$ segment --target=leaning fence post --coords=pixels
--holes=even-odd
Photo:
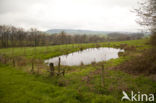
[[[50,75],[53,76],[54,74],[54,69],[55,71],[54,66],[54,64],[52,63],[50,63],[49,67],[50,65]]]

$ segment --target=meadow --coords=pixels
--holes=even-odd
[[[0,49],[0,53],[1,57],[9,58],[7,63],[0,63],[0,103],[123,103],[129,103],[129,101],[121,101],[122,96],[123,96],[122,92],[123,90],[129,93],[132,91],[136,92],[147,93],[147,94],[156,92],[155,87],[156,89],[156,82],[151,75],[149,76],[141,74],[136,75],[134,74],[128,73],[116,67],[120,66],[124,63],[134,58],[139,55],[142,55],[142,52],[152,47],[148,43],[148,39],[142,39],[138,40],[134,40],[114,42],[95,43],[77,44],[72,44],[51,46],[31,47],[14,48],[10,48]],[[54,57],[61,55],[68,54],[75,51],[82,50],[89,48],[97,48],[99,47],[108,47],[121,48],[125,49],[125,53],[121,54],[119,58],[110,60],[105,62],[94,63],[89,65],[71,66],[61,66],[61,70],[65,70],[65,76],[50,76],[49,68],[43,61],[46,59]],[[34,72],[31,71],[32,65],[32,60],[34,60]],[[16,59],[15,60],[15,65],[12,64],[12,58]],[[102,75],[102,65],[104,65],[104,70]],[[58,67],[55,66],[56,72]],[[40,63],[40,69],[38,69],[39,65]],[[20,58],[19,62],[17,58]]]

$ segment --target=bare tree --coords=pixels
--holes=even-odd
[[[138,16],[140,17],[137,21],[139,24],[147,28],[152,34],[151,39],[151,43],[152,45],[156,45],[156,0],[145,0],[142,2],[138,4],[140,5],[138,9],[135,9],[135,12],[136,10]]]
[[[26,31],[22,28],[17,28],[13,26],[2,25],[2,27],[0,24],[0,48],[17,47],[22,47],[24,48],[26,46],[33,46],[35,48],[37,46],[46,46],[48,47],[50,45],[67,44],[80,43],[99,42],[103,42],[105,41],[105,37],[101,37],[97,35],[76,35],[68,34],[63,31],[61,33],[55,34],[48,34],[45,32],[38,31],[38,30],[33,28],[28,31]]]

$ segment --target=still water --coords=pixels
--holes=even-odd
[[[59,57],[61,58],[61,65],[76,66],[83,64],[85,65],[90,64],[94,62],[106,61],[112,59],[118,58],[119,57],[118,54],[120,52],[124,52],[124,50],[113,48],[109,48],[103,47],[105,48],[92,48],[86,49],[82,51],[74,52],[67,55],[63,55],[58,57],[51,58],[47,60],[45,60],[45,63],[54,63],[55,66],[58,65]]]

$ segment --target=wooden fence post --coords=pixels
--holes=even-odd
[[[7,64],[7,58],[5,54],[4,57],[4,64]]]
[[[15,67],[15,60],[13,56],[13,62],[12,60],[13,64],[13,67]]]
[[[58,74],[60,74],[60,68],[61,58],[59,56],[58,67]]]
[[[54,70],[54,64],[52,63],[50,63],[49,67],[50,65],[50,75],[53,76],[54,76],[54,72],[55,68]]]
[[[31,72],[34,73],[34,59],[32,59],[32,67]]]
[[[62,72],[63,76],[65,75],[65,70],[64,68]]]
[[[103,88],[104,84],[104,65],[102,65],[101,72],[101,85]]]

